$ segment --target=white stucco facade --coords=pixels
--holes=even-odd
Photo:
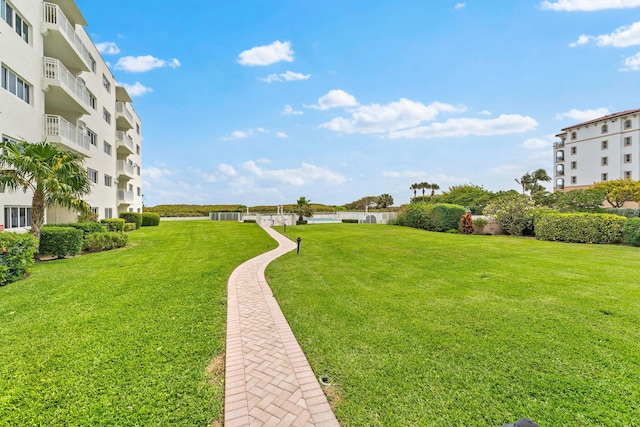
[[[554,191],[566,191],[587,188],[595,183],[623,178],[640,179],[640,109],[634,109],[612,114],[565,128],[557,136],[561,141],[554,143]]]
[[[130,98],[125,88],[119,86],[104,60],[84,29],[87,24],[74,0],[0,0],[0,62],[2,77],[0,92],[0,133],[3,139],[22,140],[33,142],[45,140],[81,154],[92,182],[92,192],[85,198],[99,218],[117,217],[119,212],[142,212],[142,183],[141,179],[142,153],[141,121],[132,107]],[[7,229],[23,228],[30,220],[31,193],[5,191],[0,194],[0,222]],[[47,222],[69,222],[76,220],[76,213],[50,207],[47,211]]]

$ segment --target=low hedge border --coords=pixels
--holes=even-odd
[[[160,215],[156,213],[149,212],[145,212],[143,213],[142,214],[142,219],[141,226],[158,226],[160,222]]]
[[[74,256],[81,252],[84,233],[82,230],[71,227],[43,227],[40,234],[39,249],[39,253],[57,256],[59,258],[63,258],[66,256]]]
[[[142,224],[142,214],[141,214],[134,212],[124,212],[119,214],[119,217],[125,220],[126,223],[133,223],[136,225],[136,229],[140,228]]]
[[[33,265],[34,261],[34,256],[37,251],[37,243],[35,238],[30,234],[21,234],[10,232],[0,233],[0,286],[14,282],[24,277],[29,267]]]
[[[104,224],[107,229],[107,231],[118,232],[123,232],[124,230],[125,224],[125,220],[121,218],[110,218],[106,219],[102,219],[100,223]]]
[[[548,213],[548,214],[537,216],[534,225],[536,236],[539,240],[560,241],[578,243],[618,243],[622,241],[623,233],[623,228],[627,219],[621,216],[611,214],[591,213]]]

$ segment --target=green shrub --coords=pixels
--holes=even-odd
[[[623,229],[623,236],[624,242],[630,244],[634,246],[640,246],[640,218],[629,218],[625,223]]]
[[[125,220],[121,218],[110,218],[108,219],[102,219],[101,222],[107,229],[107,231],[118,232],[123,232],[124,230],[125,224]]]
[[[594,213],[550,213],[537,216],[535,222],[535,229],[537,238],[542,240],[572,242],[577,243],[617,243],[622,241],[622,233],[626,218],[617,215]]]
[[[136,230],[136,224],[132,223],[125,223],[124,226],[124,232],[128,232]]]
[[[307,221],[305,220],[301,220],[303,221],[296,221],[296,225],[306,225],[307,223]]]
[[[605,209],[607,213],[623,216],[627,218],[636,218],[640,217],[640,208],[609,208]]]
[[[459,229],[461,233],[466,234],[473,234],[475,231],[475,227],[473,219],[471,213],[467,212],[460,220]]]
[[[137,213],[133,212],[124,212],[119,214],[119,217],[125,220],[126,223],[133,223],[136,225],[136,229],[140,228],[142,224],[142,214]]]
[[[34,263],[34,256],[37,251],[35,238],[30,234],[21,234],[8,232],[0,233],[0,286],[6,285],[24,277],[28,268]]]
[[[480,217],[473,220],[473,223],[475,227],[478,231],[482,231],[482,230],[488,223],[488,222],[485,218],[481,217]]]
[[[158,226],[160,222],[160,215],[155,213],[149,212],[146,212],[142,213],[142,221],[141,225],[144,226]]]
[[[256,220],[254,219],[245,219],[244,218],[243,223],[256,223]]]
[[[534,218],[533,213],[534,208],[533,203],[527,196],[515,193],[516,194],[507,194],[488,203],[483,212],[484,215],[494,219],[503,230],[512,235],[519,236],[527,229],[533,229]]]
[[[434,205],[423,202],[419,202],[417,203],[412,203],[406,206],[402,214],[404,225],[415,228],[419,228],[427,230],[432,229],[430,215]]]
[[[432,227],[431,231],[443,232],[451,230],[457,230],[461,219],[466,213],[466,208],[460,205],[437,203],[439,204],[434,204],[430,214]]]
[[[77,255],[80,251],[82,247],[83,235],[83,231],[72,227],[42,227],[41,232],[39,246],[39,252],[42,254],[54,255],[60,258]]]
[[[342,223],[355,223],[355,224],[359,223],[359,220],[357,219],[342,219]]]
[[[103,232],[107,231],[104,225],[100,223],[96,222],[78,222],[76,223],[49,224],[46,224],[42,227],[69,227],[78,229],[83,231],[85,235],[93,233]]]
[[[82,250],[89,252],[97,252],[124,247],[128,241],[128,236],[122,232],[104,232],[102,233],[92,233],[85,238],[82,244]]]

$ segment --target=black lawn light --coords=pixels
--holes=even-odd
[[[501,427],[539,427],[539,425],[533,421],[527,418],[520,418],[513,424],[503,424],[503,426]]]
[[[297,254],[301,253],[300,252],[300,244],[302,239],[299,237],[295,240],[297,240]]]

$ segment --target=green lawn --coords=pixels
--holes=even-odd
[[[0,288],[0,425],[23,426],[65,425],[72,426],[205,426],[213,420],[221,419],[223,386],[221,379],[211,378],[206,372],[209,363],[224,352],[226,309],[226,284],[231,271],[243,261],[265,251],[274,242],[255,225],[201,221],[162,222],[159,227],[147,227],[131,233],[129,246],[123,249],[57,261],[40,263],[33,268],[29,278]]]
[[[302,237],[301,254],[290,253],[275,261],[267,270],[268,279],[285,314],[317,374],[326,374],[332,379],[337,418],[346,426],[497,426],[527,416],[543,426],[640,426],[640,250],[632,247],[554,243],[502,236],[471,236],[434,233],[394,226],[335,224],[288,228],[289,238]]]

